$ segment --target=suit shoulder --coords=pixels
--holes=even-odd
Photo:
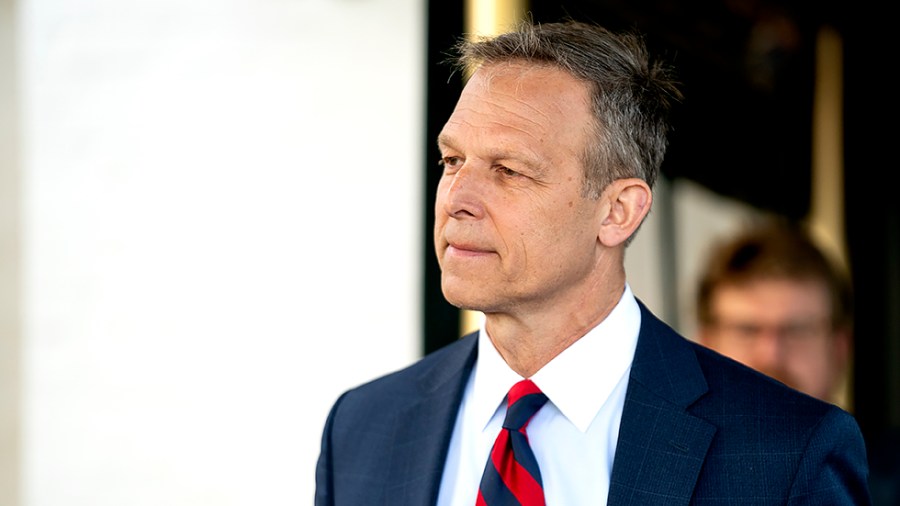
[[[716,431],[708,451],[706,465],[719,476],[742,477],[730,485],[736,490],[753,486],[764,481],[771,490],[783,490],[792,497],[803,498],[814,504],[869,504],[865,478],[867,471],[865,442],[856,419],[842,408],[802,393],[733,360],[695,343],[694,348],[709,385],[709,390],[690,407],[690,411],[715,427]],[[697,493],[721,495],[717,481],[704,479],[698,484]]]
[[[815,425],[830,412],[837,411],[831,415],[845,416],[852,419],[851,415],[836,405],[820,400],[794,389],[777,380],[706,347],[697,343],[691,342],[702,370],[707,380],[709,391],[697,404],[697,409],[710,408],[721,413],[725,416],[729,413],[756,416],[776,422],[792,420],[797,423]]]
[[[467,375],[474,363],[476,353],[477,333],[468,335],[428,354],[402,369],[390,372],[348,390],[343,396],[343,401],[365,398],[370,399],[401,399],[407,396],[418,396],[424,391],[431,390],[448,381],[459,380],[459,375]]]

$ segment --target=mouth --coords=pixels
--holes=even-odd
[[[473,244],[459,243],[448,243],[445,254],[450,256],[467,257],[474,257],[487,255],[493,253],[493,251]]]

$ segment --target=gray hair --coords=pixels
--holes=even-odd
[[[667,146],[668,119],[673,103],[683,98],[670,68],[661,62],[650,60],[643,37],[634,32],[615,33],[602,27],[575,21],[565,21],[560,23],[542,24],[521,23],[515,30],[493,37],[484,37],[474,40],[461,40],[456,47],[458,56],[453,62],[463,71],[472,72],[480,66],[512,61],[523,61],[555,66],[589,84],[595,123],[596,142],[590,143],[584,154],[584,195],[596,199],[613,180],[633,177],[642,179],[652,188],[657,179]]]

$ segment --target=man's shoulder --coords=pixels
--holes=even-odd
[[[406,367],[385,374],[352,388],[343,397],[390,399],[401,401],[406,398],[419,396],[446,386],[456,386],[471,370],[476,356],[477,332],[465,336],[434,351],[418,359]]]
[[[823,418],[832,418],[855,426],[855,419],[847,412],[838,406],[813,397],[792,388],[777,380],[702,345],[691,342],[708,384],[708,392],[692,407],[692,411],[715,423],[718,427],[753,424],[759,429],[768,426],[790,427],[800,432],[811,430],[822,423]]]
[[[706,418],[717,418],[720,413],[723,421],[747,417],[776,421],[785,417],[807,423],[814,424],[832,410],[843,411],[839,407],[800,392],[762,373],[683,336],[660,320],[645,312],[643,324],[649,325],[651,330],[645,337],[652,340],[652,346],[644,346],[643,359],[657,369],[643,378],[666,378],[669,383],[683,382],[692,385],[688,388],[696,394],[690,410]],[[698,386],[699,382],[706,383],[702,388]],[[697,377],[698,370],[702,380]]]

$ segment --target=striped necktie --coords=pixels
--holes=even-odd
[[[527,439],[526,427],[533,416],[546,402],[547,398],[534,383],[526,379],[515,384],[510,390],[507,397],[508,409],[502,428],[491,451],[480,485],[476,506],[541,506],[545,505],[541,475],[535,458]]]

